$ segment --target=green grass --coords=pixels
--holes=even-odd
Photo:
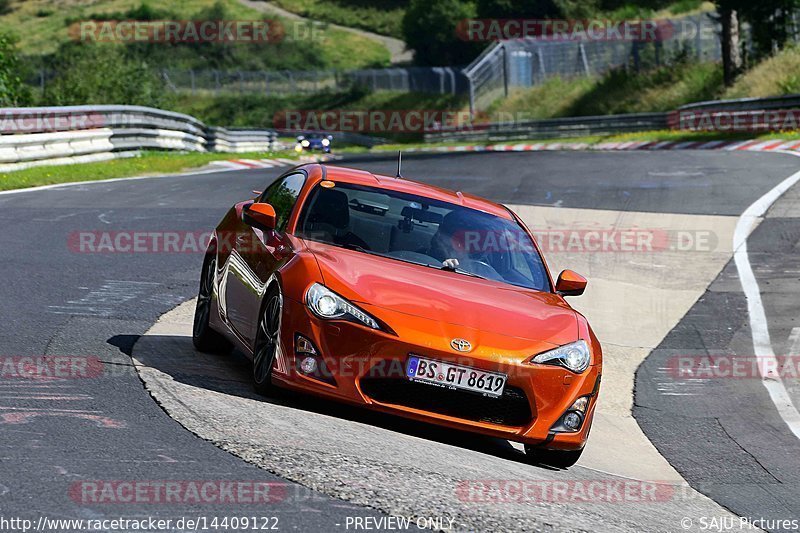
[[[513,92],[507,99],[497,101],[487,111],[487,120],[532,119],[644,112],[671,111],[683,105],[699,101],[730,98],[763,97],[800,93],[800,46],[790,46],[760,63],[740,76],[732,87],[724,88],[721,65],[714,63],[679,62],[675,65],[637,74],[621,70],[613,71],[600,78],[552,79],[537,87]]]
[[[246,158],[266,158],[273,157],[296,158],[294,152],[272,152],[234,154],[214,153],[191,153],[145,152],[139,157],[113,160],[102,162],[80,164],[36,167],[12,172],[0,173],[0,190],[10,190],[37,186],[86,181],[92,181],[137,176],[155,175],[175,173],[204,166],[212,161]]]
[[[87,19],[96,15],[124,13],[143,4],[142,0],[17,0],[11,3],[12,11],[0,17],[0,28],[13,33],[19,40],[18,47],[22,55],[39,56],[55,52],[59,45],[70,40],[67,22]],[[387,65],[390,61],[389,51],[378,41],[341,30],[323,27],[315,29],[312,37],[309,32],[298,32],[298,42],[313,48],[318,56],[318,62],[328,68],[348,69]],[[203,10],[210,9],[218,0],[172,0],[166,4],[150,0],[149,5],[158,10],[164,10],[182,20],[192,19]],[[226,17],[233,20],[260,20],[265,18],[264,14],[235,0],[219,0],[224,6]],[[299,54],[289,54],[287,41],[292,41],[291,21],[280,19],[287,31],[287,40],[277,45],[266,44],[257,46],[257,54],[294,56]],[[279,56],[268,63],[276,68],[298,68],[294,63],[281,67]],[[230,68],[247,68],[241,65],[231,65]],[[197,57],[202,58],[203,52],[198,48]],[[164,68],[182,66],[163,64]],[[282,44],[284,49],[278,54]]]
[[[401,23],[408,0],[386,0],[379,2],[368,0],[274,0],[274,3],[287,10],[307,18],[361,29],[384,35],[402,38]]]
[[[721,67],[713,63],[678,62],[678,64],[636,74],[623,70],[615,70],[599,78],[579,78],[571,80],[552,79],[541,85],[530,89],[516,91],[507,99],[496,102],[489,110],[489,116],[524,119],[603,115],[627,113],[669,111],[688,103],[716,98],[722,95],[724,90]]]
[[[739,77],[734,85],[726,91],[724,96],[728,98],[755,97],[762,97],[800,93],[800,47],[792,45],[760,63]]]

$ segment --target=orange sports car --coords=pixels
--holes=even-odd
[[[563,297],[583,294],[587,280],[565,269],[554,284],[533,236],[520,219],[506,207],[462,192],[453,192],[406,179],[312,163],[289,170],[254,199],[234,204],[215,230],[204,260],[192,340],[199,351],[221,352],[236,346],[253,359],[253,378],[257,392],[267,395],[282,387],[438,425],[524,443],[526,455],[532,462],[568,468],[578,460],[590,431],[601,378],[602,350],[586,319],[569,306]]]

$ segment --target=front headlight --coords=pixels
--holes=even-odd
[[[306,303],[313,313],[319,317],[325,319],[338,319],[355,321],[374,329],[381,329],[380,326],[374,318],[345,299],[319,283],[315,283],[309,289],[306,295]]]
[[[301,145],[304,147],[308,147],[310,146],[310,142],[309,141],[304,139],[304,140],[301,141]]]
[[[547,364],[557,364],[563,366],[576,373],[582,373],[588,368],[591,358],[589,347],[584,340],[580,340],[543,353],[536,356],[531,360],[532,363]]]
[[[322,145],[324,146],[328,146],[330,144],[330,140],[326,139],[322,139],[321,142]]]

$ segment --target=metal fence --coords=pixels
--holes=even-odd
[[[248,94],[281,95],[304,93],[339,92],[360,88],[370,92],[385,91],[433,93],[440,94],[464,94],[468,91],[469,81],[460,69],[451,67],[408,67],[404,68],[370,69],[345,71],[331,70],[292,71],[198,70],[163,69],[159,72],[169,88],[176,92],[195,94],[200,93],[215,94]],[[49,74],[40,73],[33,83],[44,85]]]
[[[603,74],[614,68],[629,66],[634,69],[667,64],[679,56],[689,56],[701,61],[716,61],[721,59],[721,46],[717,35],[718,25],[707,13],[670,21],[660,21],[670,28],[669,34],[649,41],[611,40],[551,41],[531,38],[500,41],[487,48],[478,58],[465,68],[464,72],[470,83],[470,109],[473,113],[485,109],[497,99],[508,95],[513,89],[533,87],[555,77],[566,79]]]

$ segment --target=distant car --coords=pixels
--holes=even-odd
[[[306,151],[320,151],[324,153],[331,153],[331,147],[333,136],[331,135],[301,135],[297,137],[297,143],[294,150],[298,153]]]
[[[255,390],[268,396],[279,386],[330,399],[452,428],[523,443],[531,462],[567,467],[578,461],[590,431],[602,374],[602,348],[585,318],[570,307],[563,297],[583,294],[587,280],[566,269],[554,283],[532,235],[517,216],[506,207],[472,196],[398,178],[374,175],[363,171],[312,164],[289,170],[255,199],[234,204],[214,231],[204,262],[193,330],[193,344],[203,352],[226,351],[237,345],[252,361]]]

